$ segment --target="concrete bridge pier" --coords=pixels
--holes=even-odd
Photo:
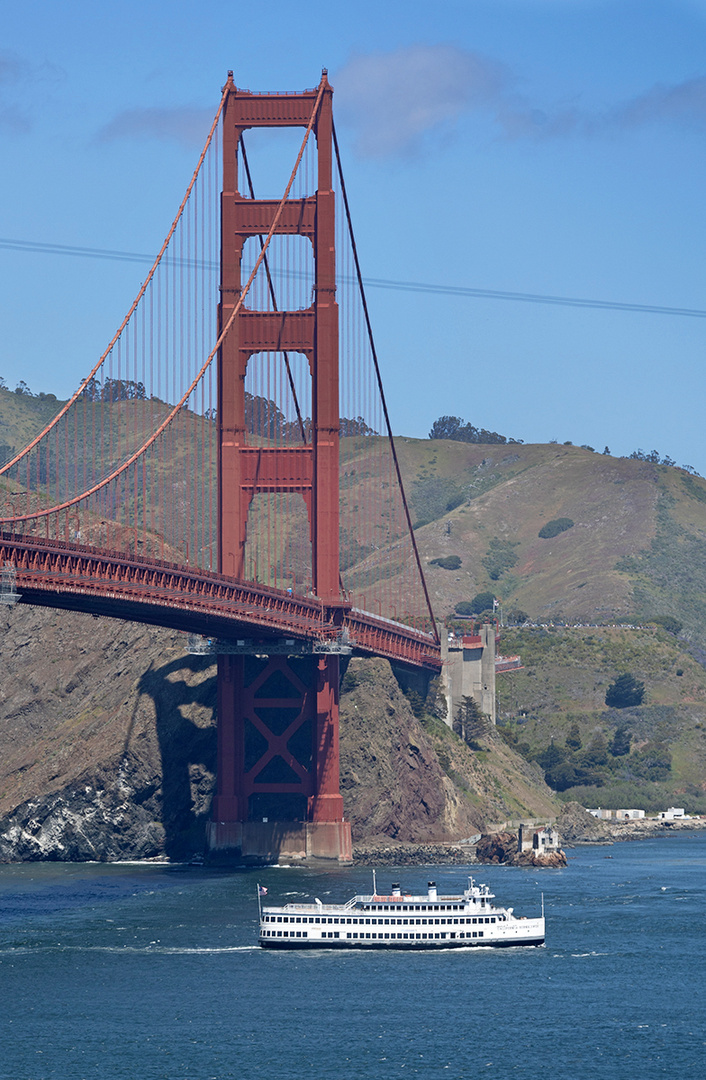
[[[494,726],[496,722],[496,695],[495,672],[496,649],[498,637],[495,623],[486,623],[480,627],[480,633],[472,635],[448,635],[443,627],[441,634],[444,690],[447,701],[447,724],[451,726],[464,697],[472,697]]]
[[[217,790],[207,834],[209,860],[251,864],[317,860],[352,861],[351,825],[343,819],[343,800],[339,790],[339,656],[335,654],[311,655],[262,655],[242,643],[241,652],[218,655],[218,745]]]

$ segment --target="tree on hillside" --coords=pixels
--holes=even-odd
[[[369,436],[378,434],[375,430],[367,424],[363,417],[359,416],[355,418],[349,418],[341,417],[339,423],[339,433],[341,437],[360,436]]]
[[[477,428],[469,422],[467,424],[461,417],[445,415],[435,421],[429,433],[429,439],[446,439],[470,443],[489,444],[517,444],[523,441],[504,436],[498,433],[481,428]]]
[[[643,700],[645,689],[644,682],[640,681],[632,673],[625,673],[620,676],[608,687],[605,697],[605,703],[608,707],[620,709],[640,705]]]
[[[488,591],[479,593],[470,601],[460,601],[455,606],[455,611],[457,615],[466,616],[479,615],[487,611],[492,612],[494,608],[495,599],[494,594]]]
[[[482,746],[477,740],[488,732],[489,718],[480,709],[474,698],[470,696],[464,696],[455,716],[453,724],[453,731],[461,737],[472,750],[481,750]]]
[[[471,602],[472,614],[479,614],[487,610],[493,610],[495,598],[493,593],[489,591],[485,591],[475,595]]]
[[[640,448],[628,455],[630,459],[675,467],[676,461],[667,455],[661,458],[658,451],[653,449],[651,452],[645,452]]]
[[[609,751],[613,757],[629,755],[631,743],[631,738],[629,730],[624,726],[620,726],[616,730],[609,745]]]
[[[583,744],[580,733],[580,729],[578,723],[574,720],[566,738],[566,744],[567,748],[573,751],[581,750]]]
[[[683,626],[682,622],[674,616],[668,615],[654,616],[650,621],[661,626],[666,630],[671,633],[678,635]]]
[[[566,750],[556,745],[552,739],[548,747],[535,755],[535,759],[542,769],[549,771],[565,761],[567,756]]]
[[[608,744],[603,732],[599,730],[594,735],[589,745],[580,755],[580,764],[585,768],[594,769],[606,765],[608,761]]]

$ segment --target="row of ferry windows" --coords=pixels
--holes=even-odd
[[[495,923],[505,921],[505,916],[493,917],[454,918],[416,919],[364,918],[285,916],[274,916],[264,915],[264,922],[292,923],[339,924],[356,925],[360,924],[371,925],[446,925]]]
[[[346,932],[346,939],[435,939],[445,939],[449,936],[454,938],[456,933],[438,932],[434,933],[428,932]],[[264,937],[287,937],[308,938],[308,931],[294,930],[279,930],[267,929],[262,932]],[[484,938],[484,930],[474,931],[462,932],[458,934],[458,938]],[[339,931],[322,931],[321,936],[325,938],[332,938],[339,939],[341,935]]]
[[[447,904],[433,905],[426,903],[417,905],[397,904],[387,905],[381,904],[377,904],[373,907],[367,905],[363,905],[363,910],[368,911],[402,912],[411,911],[460,911],[465,910],[467,904]],[[473,904],[479,903],[485,906],[486,898],[472,898],[469,902]]]

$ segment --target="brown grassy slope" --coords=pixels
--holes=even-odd
[[[485,445],[400,438],[396,443],[414,521],[427,521],[415,530],[437,616],[444,617],[459,601],[491,588],[507,608],[518,606],[539,622],[561,617],[573,621],[609,621],[612,617],[645,618],[657,613],[687,611],[686,626],[693,639],[706,644],[706,483],[679,470],[554,444]],[[344,579],[350,587],[380,579],[365,590],[373,610],[378,594],[397,593],[402,615],[408,591],[402,576],[399,546],[391,558],[388,545],[395,540],[391,512],[392,491],[383,482],[380,439],[350,438],[341,441]],[[0,391],[0,441],[18,445],[35,433],[59,404]],[[493,581],[483,563],[494,537],[510,545],[517,563]],[[125,424],[129,412],[133,429],[143,411],[166,408],[158,402],[120,402],[112,410],[114,425]],[[542,524],[559,516],[573,519],[574,527],[549,541],[537,537]],[[432,559],[455,554],[463,559],[459,571],[449,571],[430,565]],[[186,414],[180,420],[186,431],[200,431],[201,421]],[[366,535],[358,535],[360,521],[365,521]],[[368,522],[370,515],[379,517],[377,526]],[[703,564],[701,576],[692,571]]]
[[[538,621],[560,614],[574,621],[633,614],[631,576],[615,569],[617,561],[646,547],[656,532],[657,469],[645,463],[595,454],[578,448],[548,445],[482,447],[449,442],[412,444],[405,440],[403,456],[407,486],[413,496],[415,484],[423,469],[457,477],[466,495],[464,504],[417,530],[417,538],[424,561],[455,553],[464,560],[458,572],[429,566],[427,572],[433,599],[442,615],[451,610],[459,599],[470,599],[475,593],[489,588],[506,603],[520,606]],[[482,562],[493,536],[515,543],[516,565],[492,582]],[[538,532],[549,519],[571,517],[574,527],[552,539],[539,539]],[[473,497],[473,477],[486,477],[493,475],[492,489]],[[701,510],[702,527],[706,528],[706,503]],[[428,464],[430,456],[438,458],[433,466]]]

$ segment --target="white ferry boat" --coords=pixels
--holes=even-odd
[[[374,874],[372,895],[357,895],[344,904],[328,904],[316,898],[314,903],[291,903],[278,907],[260,906],[259,944],[264,948],[281,949],[330,948],[438,949],[480,947],[541,946],[545,939],[544,909],[538,918],[516,917],[512,908],[497,907],[487,885],[477,885],[470,877],[468,888],[458,895],[438,895],[435,882],[429,882],[426,896],[403,893],[398,883],[391,885],[391,895],[378,895]],[[258,887],[258,898],[266,891]]]

